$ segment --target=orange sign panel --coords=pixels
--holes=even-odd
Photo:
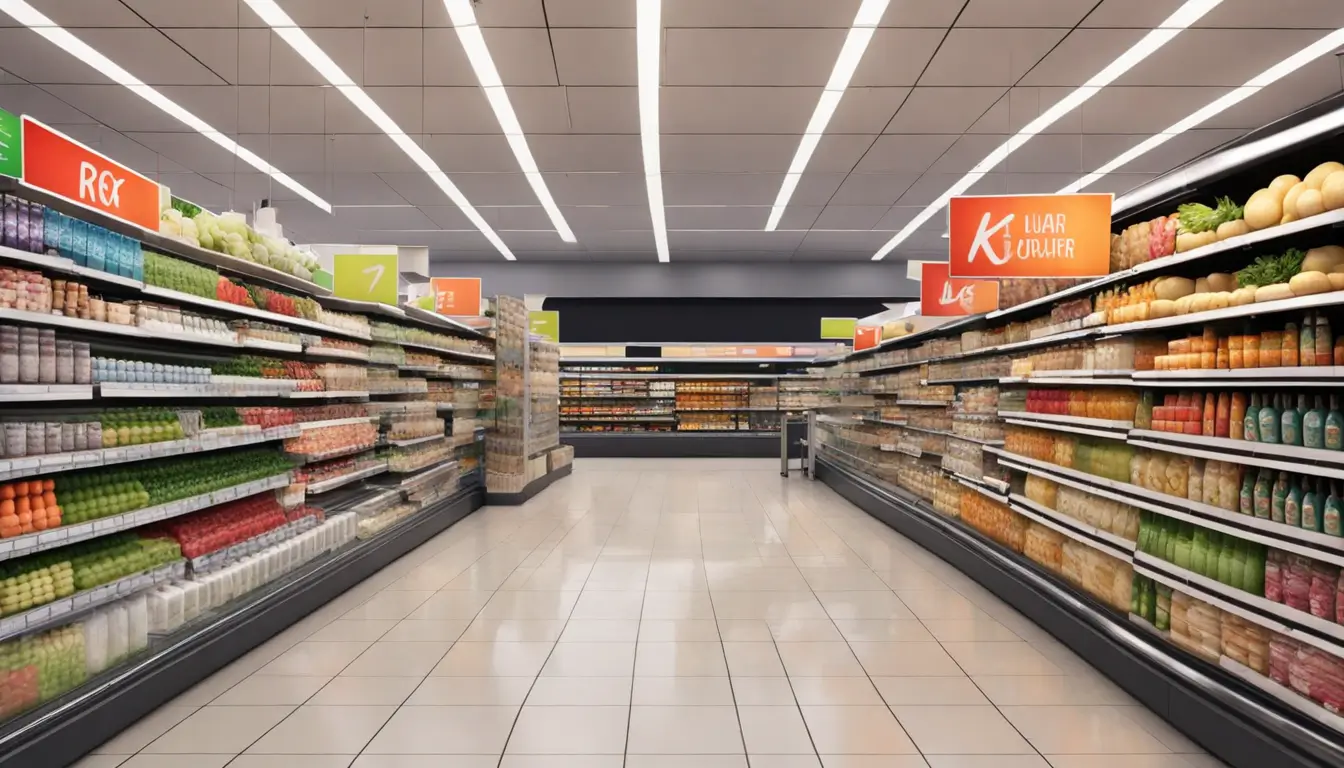
[[[480,278],[449,277],[441,278],[431,278],[431,288],[435,297],[435,310],[440,314],[452,316],[477,316],[481,314],[481,302],[482,286]]]
[[[159,184],[24,115],[22,126],[23,181],[29,185],[153,231],[158,231],[160,207],[160,188]]]
[[[993,280],[974,280],[953,278],[949,277],[949,264],[942,262],[926,262],[921,265],[920,315],[938,317],[962,316],[985,313],[998,309],[999,295],[999,283]]]
[[[1062,194],[1058,195],[993,196],[954,197],[949,202],[950,276],[958,278],[1048,278],[1098,277],[1108,274],[1109,264],[1112,194]]]
[[[881,339],[881,331],[880,327],[874,326],[856,326],[854,336],[854,350],[858,351],[877,346]]]

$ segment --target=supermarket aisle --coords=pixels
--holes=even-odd
[[[482,510],[103,746],[80,768],[349,768],[681,768],[877,768],[1209,768],[1218,764],[996,598],[815,482],[779,479],[776,462],[724,460],[580,460],[573,475],[524,507]]]

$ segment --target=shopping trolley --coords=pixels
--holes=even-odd
[[[781,476],[787,478],[790,471],[790,450],[791,446],[789,424],[799,424],[807,426],[803,436],[796,441],[800,450],[800,469],[805,477],[813,477],[815,466],[814,462],[813,437],[815,433],[816,411],[809,410],[801,415],[786,412],[781,417],[780,429],[781,437]]]

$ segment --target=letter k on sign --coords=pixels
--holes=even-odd
[[[1017,214],[1009,214],[992,227],[989,226],[992,214],[987,211],[982,217],[967,258],[968,263],[974,263],[978,254],[983,251],[990,262],[998,267],[1005,264],[1012,258],[1007,246],[1010,241],[1011,232],[1004,232],[1005,252],[1001,257],[997,255],[990,242],[990,238],[1008,226],[1014,219]]]

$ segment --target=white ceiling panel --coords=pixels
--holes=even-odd
[[[814,221],[809,228],[843,230],[874,230],[889,210],[891,206],[877,205],[851,205],[833,204],[826,207]]]
[[[20,83],[0,85],[0,107],[16,115],[27,114],[49,125],[89,123],[98,122],[95,118],[75,107],[62,96],[56,87],[43,88],[38,86]],[[80,86],[90,88],[119,88],[119,86]]]
[[[912,89],[908,97],[891,120],[885,132],[905,134],[929,133],[959,134],[966,131],[1001,99],[1008,90],[1004,87],[928,87],[920,86]]]
[[[1208,128],[1233,128],[1248,130],[1265,125],[1294,112],[1334,93],[1344,89],[1344,59],[1336,56],[1329,56],[1319,59],[1204,123]]]
[[[1042,86],[1063,86],[1078,87],[1101,71],[1147,34],[1148,29],[1116,29],[1086,28],[1072,31],[1032,69],[1021,81],[1021,85]]]
[[[1226,0],[1195,25],[1201,27],[1241,27],[1253,29],[1293,28],[1333,29],[1344,27],[1344,5],[1334,0],[1277,0],[1273,2],[1263,2],[1259,0]]]
[[[657,261],[652,230],[608,230],[587,234],[582,243],[589,252],[604,252],[627,253],[632,255],[631,261]]]
[[[374,173],[328,173],[320,174],[294,173],[293,175],[297,181],[318,194],[334,206],[373,205],[404,205],[408,202]],[[283,187],[276,190],[277,196],[283,192],[293,194]]]
[[[1141,174],[1113,173],[1104,177],[1087,189],[1091,192],[1110,193],[1118,197],[1133,189],[1156,178],[1156,174]]]
[[[674,29],[665,31],[663,84],[671,86],[805,86],[824,87],[847,34],[845,29]],[[908,85],[904,82],[860,83],[856,78],[856,84],[891,85]],[[633,54],[628,66],[629,78],[634,79]],[[870,43],[869,54],[874,52]]]
[[[213,173],[228,173],[241,166],[248,171],[253,170],[244,164],[231,153],[227,152],[200,134],[176,132],[174,133],[125,133],[126,138],[145,146],[192,171],[208,174]]]
[[[1210,29],[1192,28],[1182,33],[1175,43],[1164,46],[1116,80],[1115,85],[1143,85],[1164,86],[1177,85],[1238,86],[1291,54],[1320,39],[1324,35],[1318,30],[1288,29]]]
[[[843,133],[874,134],[882,132],[887,126],[911,92],[912,88],[896,87],[852,87],[847,89],[828,126],[827,133]]]
[[[265,26],[242,2],[197,2],[185,3],[178,0],[116,0],[122,5],[155,26],[161,28],[212,28],[217,29]],[[86,0],[41,0],[43,9],[56,5],[82,6]],[[54,20],[61,21],[59,17],[49,13]]]
[[[426,230],[439,229],[438,225],[419,209],[410,206],[380,207],[361,206],[361,207],[334,208],[333,215],[338,225],[364,230]]]
[[[636,45],[634,29],[576,29],[551,29],[550,40],[554,48],[554,69],[558,74],[558,83],[567,86],[631,86],[636,84]]]
[[[703,230],[726,229],[763,229],[770,212],[769,206],[724,206],[705,205],[701,206],[669,206],[666,210],[666,218],[669,229],[690,229]],[[811,221],[799,228],[795,220],[794,226],[781,225],[780,229],[807,228]],[[810,216],[814,221],[818,211],[814,210]]]
[[[604,133],[609,134],[630,133],[637,134],[639,130],[638,103],[638,92],[636,87],[562,87],[567,102],[569,131],[577,133]],[[525,130],[533,130],[522,108],[514,96],[516,108]]]
[[[458,173],[520,173],[521,169],[505,138],[498,134],[463,135],[459,134],[436,134],[423,137],[422,145],[443,171],[451,176]],[[413,165],[404,170],[415,170]]]
[[[478,4],[475,13],[479,24],[483,27],[546,27],[546,15],[542,0],[506,0],[502,2],[495,0],[491,2]],[[451,26],[442,0],[423,0],[425,22],[426,26]]]
[[[634,173],[643,171],[640,138],[636,135],[574,135],[538,134],[529,137],[529,144],[538,166],[542,171],[563,172],[593,171]]]
[[[558,85],[555,61],[552,54],[550,39],[545,28],[500,28],[483,28],[483,35],[502,81],[507,86]],[[478,82],[454,30],[450,28],[429,28],[424,30],[423,57],[424,85],[477,86]]]
[[[664,12],[664,26],[671,28],[748,27],[848,28],[852,24],[861,0],[828,0],[822,3],[811,0],[734,0],[727,2],[720,0],[677,0],[666,4]]]
[[[798,253],[838,252],[866,252],[869,256],[891,238],[892,233],[883,231],[843,231],[814,229],[804,237],[797,249]]]
[[[690,87],[663,87],[660,92],[660,121],[663,134],[694,133],[719,134],[735,133],[746,134],[784,134],[793,136],[796,148],[796,136],[805,129],[820,94],[820,88],[752,87]]]
[[[950,31],[920,80],[920,84],[937,85],[1011,85],[1028,72],[1064,37],[1068,30],[1047,28],[979,29],[958,27]]]
[[[608,90],[621,90],[615,89],[567,88],[563,86],[516,86],[505,89],[525,134],[546,133],[637,133],[637,123],[634,130],[579,130],[569,102],[577,91]],[[460,88],[433,107],[443,128],[432,132],[471,133],[494,133],[500,130],[482,90],[478,88]]]
[[[923,206],[907,206],[892,206],[874,226],[872,229],[896,232],[908,225],[922,210]],[[939,220],[935,215],[934,220]]]
[[[534,254],[544,252],[559,254],[568,254],[574,257],[580,257],[587,252],[580,243],[574,243],[566,242],[559,237],[557,233],[550,231],[543,232],[535,231],[507,231],[499,233],[512,250],[523,253]]]
[[[957,27],[1072,27],[1079,23],[1097,3],[1097,0],[1014,0],[1008,3],[1001,0],[970,0],[957,20]]]
[[[925,171],[956,142],[959,136],[955,134],[886,134],[878,137],[854,170],[861,173],[889,173],[918,174]]]
[[[536,198],[522,173],[461,173],[452,175],[452,180],[474,205],[486,206],[491,205],[499,206],[532,205],[536,204]],[[446,195],[440,194],[441,199],[446,201]],[[551,184],[552,191],[556,188]]]
[[[831,200],[831,204],[844,205],[861,205],[890,206],[900,199],[919,177],[917,173],[903,174],[853,173],[848,176],[837,190]]]
[[[786,231],[742,230],[720,231],[673,230],[669,232],[669,245],[673,252],[682,251],[722,251],[735,250],[792,252],[802,241],[807,233],[798,231]]]
[[[25,81],[36,84],[66,83],[111,84],[112,81],[68,54],[27,28],[21,27],[0,28],[0,67]]]
[[[305,27],[420,27],[424,9],[423,0],[278,0],[279,4],[298,25]]]
[[[1177,136],[1166,143],[1118,170],[1122,173],[1136,173],[1154,175],[1165,172],[1181,164],[1242,135],[1242,131],[1221,129],[1192,130]]]
[[[973,124],[966,133],[985,133],[1014,134],[1068,95],[1072,89],[1063,87],[1013,87]],[[1082,111],[1092,105],[1090,101],[1064,115],[1045,130],[1049,132],[1074,133],[1082,132]],[[1098,96],[1107,92],[1103,90]]]
[[[1145,0],[1138,2],[1131,0],[1102,0],[1095,9],[1080,23],[1080,27],[1089,28],[1094,27],[1151,29],[1156,27],[1180,7],[1186,0]]]
[[[633,201],[647,200],[643,173],[543,173],[545,180],[557,202],[562,205],[629,205]]]
[[[664,173],[663,180],[665,202],[668,206],[687,205],[771,205],[785,176],[782,171],[778,173]],[[826,199],[799,200],[795,194],[795,202],[802,204],[824,204]]]
[[[854,74],[851,85],[860,87],[871,86],[911,86],[927,82],[921,75],[944,40],[945,30],[936,28],[881,28],[876,30],[865,54]],[[834,62],[835,51],[831,60],[821,70],[822,83],[828,77]]]
[[[559,28],[568,27],[633,28],[635,24],[635,4],[626,0],[544,0],[545,17],[553,27]]]
[[[147,28],[147,24],[119,0],[29,0],[29,4],[48,17],[54,22],[67,28],[93,28],[116,27]],[[6,14],[0,14],[0,27],[21,26],[15,20]]]
[[[647,205],[614,205],[610,206],[567,206],[561,209],[574,231],[581,233],[606,230],[643,230],[651,228],[651,221]]]

